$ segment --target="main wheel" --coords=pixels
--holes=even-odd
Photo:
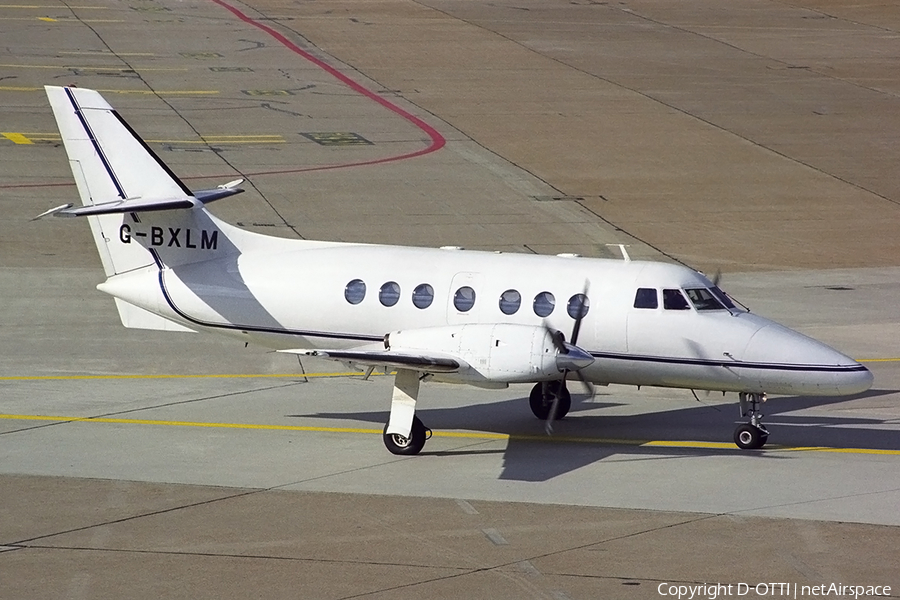
[[[547,383],[547,396],[545,399],[542,383],[537,383],[532,389],[529,398],[530,407],[534,415],[541,420],[547,420],[553,407],[554,400],[558,398],[558,402],[555,415],[553,420],[559,420],[566,416],[571,407],[571,397],[563,381],[552,381]]]
[[[416,455],[421,452],[427,439],[427,429],[418,417],[414,417],[409,438],[396,434],[387,434],[388,423],[385,426],[383,432],[383,440],[385,445],[389,452],[396,455]]]
[[[738,426],[735,430],[734,435],[734,441],[737,446],[742,449],[758,449],[763,447],[769,435],[750,423]]]

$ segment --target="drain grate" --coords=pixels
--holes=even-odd
[[[326,146],[368,145],[372,145],[373,143],[357,133],[349,132],[313,132],[305,133],[301,132],[301,135],[321,145]]]

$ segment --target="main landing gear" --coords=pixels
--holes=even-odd
[[[399,434],[391,434],[387,433],[389,424],[384,425],[383,440],[386,447],[392,454],[399,455],[417,455],[423,448],[425,443],[431,436],[431,430],[425,427],[418,417],[414,417],[410,433],[407,438]]]
[[[740,449],[758,449],[764,446],[768,438],[769,432],[761,423],[762,415],[759,408],[760,402],[765,402],[767,398],[765,394],[741,392],[739,396],[741,416],[750,416],[750,422],[737,427],[734,432],[734,442]]]
[[[538,382],[532,389],[529,396],[529,402],[532,412],[538,419],[555,421],[564,418],[571,408],[571,397],[563,379],[546,382]]]
[[[383,442],[390,453],[397,455],[415,455],[421,452],[425,443],[431,436],[431,432],[415,415],[415,409],[420,383],[420,374],[416,371],[405,369],[398,369],[395,377],[390,418],[383,431]]]

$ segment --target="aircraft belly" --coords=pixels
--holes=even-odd
[[[672,357],[638,357],[626,355],[596,357],[596,362],[585,370],[587,376],[596,381],[619,384],[717,390],[718,391],[744,391],[745,383],[735,370],[724,366],[708,364],[695,364]]]

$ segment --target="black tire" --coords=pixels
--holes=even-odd
[[[737,446],[742,449],[758,449],[763,447],[767,440],[768,435],[755,426],[749,423],[738,426],[734,432],[734,441]]]
[[[558,402],[555,415],[553,420],[559,420],[565,417],[568,413],[571,407],[571,396],[563,381],[552,381],[546,383],[547,389],[547,398],[544,397],[543,388],[544,384],[538,383],[533,387],[529,396],[529,405],[534,415],[541,420],[547,420],[553,407],[554,400],[558,397]]]
[[[423,448],[427,439],[427,429],[418,417],[414,417],[411,432],[409,438],[394,434],[387,434],[388,423],[385,426],[383,432],[383,441],[385,446],[391,454],[409,456],[419,454]]]

